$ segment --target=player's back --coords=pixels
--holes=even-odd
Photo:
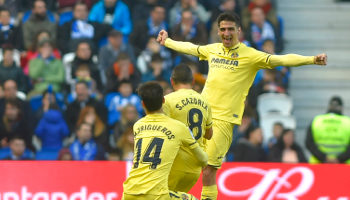
[[[180,121],[187,125],[191,130],[194,137],[200,146],[204,148],[205,144],[205,140],[203,137],[206,131],[206,129],[211,127],[212,122],[211,115],[211,111],[210,107],[204,97],[195,91],[191,89],[180,89],[165,96],[165,102],[163,105],[163,110],[166,114],[172,118]],[[175,168],[190,172],[197,171],[201,172],[201,167],[197,160],[189,149],[181,147],[178,155],[174,163],[173,169]]]
[[[124,183],[124,193],[129,194],[143,194],[160,195],[169,193],[168,186],[168,176],[174,160],[181,145],[193,146],[198,145],[194,139],[191,136],[186,126],[180,122],[169,117],[163,114],[149,114],[135,123],[134,128],[135,143],[134,146],[134,157],[133,166],[128,178]]]

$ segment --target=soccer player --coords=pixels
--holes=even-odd
[[[142,104],[145,110],[146,116],[137,121],[133,127],[135,144],[134,147],[134,155],[133,166],[127,179],[122,186],[124,190],[122,199],[127,200],[158,200],[183,199],[197,199],[187,193],[169,191],[168,186],[168,177],[173,163],[180,147],[184,146],[191,150],[198,160],[202,167],[207,164],[207,155],[199,146],[186,125],[165,115],[162,111],[162,104],[164,103],[163,90],[161,86],[155,82],[147,82],[139,87],[138,92],[142,100]]]
[[[200,147],[204,149],[205,139],[210,139],[212,136],[212,125],[211,110],[206,100],[198,93],[192,89],[194,81],[191,69],[186,64],[180,64],[174,68],[171,77],[171,83],[175,91],[165,96],[165,102],[163,105],[163,112],[172,118],[180,121],[187,125],[191,130]],[[202,167],[189,148],[181,147],[172,167],[169,177],[169,189],[174,191],[189,192],[197,181],[202,170]]]
[[[280,55],[271,55],[246,46],[245,44],[239,42],[239,35],[241,31],[239,19],[237,15],[230,13],[223,13],[218,16],[217,22],[218,24],[218,34],[223,42],[201,46],[186,42],[175,41],[168,38],[168,34],[165,30],[160,31],[157,40],[161,44],[176,51],[199,57],[199,59],[208,61],[209,65],[208,77],[202,93],[212,107],[213,129],[213,138],[208,141],[206,151],[208,154],[208,166],[203,169],[203,180],[202,199],[213,200],[217,198],[216,175],[217,169],[219,169],[232,141],[233,125],[240,125],[244,108],[244,102],[258,70],[261,69],[271,69],[277,66],[296,66],[313,64],[326,65],[327,61],[327,54],[321,54],[314,56],[303,56],[294,54]]]

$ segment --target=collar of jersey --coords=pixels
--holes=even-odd
[[[230,48],[225,47],[222,43],[222,45],[225,50],[229,50],[229,51],[238,49],[241,43],[240,42],[238,43],[234,46]]]

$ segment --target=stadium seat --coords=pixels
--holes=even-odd
[[[272,137],[273,124],[277,122],[281,122],[285,128],[295,129],[296,127],[296,120],[294,116],[288,115],[282,115],[278,113],[269,113],[260,118],[260,125],[262,129],[264,138],[264,144],[266,144],[269,138]]]
[[[59,152],[59,150],[43,150],[45,149],[38,151],[36,154],[36,160],[57,160]]]
[[[290,115],[292,110],[293,104],[291,97],[285,94],[277,93],[265,93],[258,96],[257,107],[257,111],[259,114],[259,118],[263,118],[266,115],[272,112],[274,113],[278,113],[282,115]]]

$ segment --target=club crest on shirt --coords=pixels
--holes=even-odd
[[[238,58],[239,56],[239,54],[237,53],[232,53],[231,56],[231,58]]]
[[[181,195],[182,200],[189,200],[188,196],[184,194]]]

